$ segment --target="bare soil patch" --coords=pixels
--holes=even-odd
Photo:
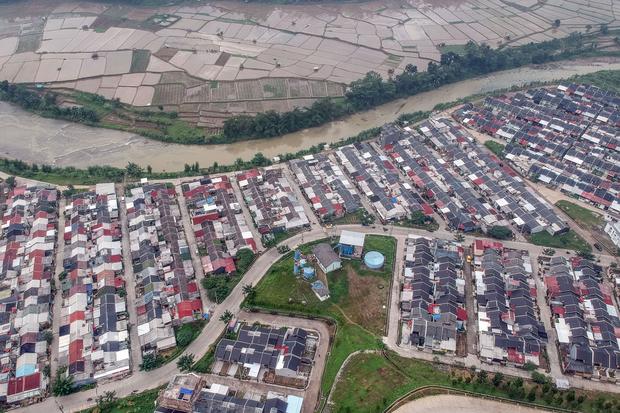
[[[387,309],[383,308],[387,306],[389,285],[386,280],[378,276],[359,276],[351,266],[345,266],[349,289],[348,297],[341,307],[345,313],[351,320],[372,332],[379,335],[383,335],[387,318]]]

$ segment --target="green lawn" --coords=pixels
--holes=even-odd
[[[544,231],[534,234],[529,237],[530,242],[536,245],[554,248],[570,249],[572,250],[579,251],[583,250],[588,251],[592,251],[592,246],[588,243],[580,236],[572,230],[568,232],[560,235],[552,236],[548,232]]]
[[[316,315],[327,316],[335,320],[338,326],[332,349],[324,372],[321,386],[324,394],[329,391],[340,367],[349,354],[357,350],[376,349],[380,348],[380,337],[386,320],[380,305],[368,305],[368,303],[387,302],[387,296],[396,246],[396,242],[392,237],[371,235],[366,237],[365,251],[376,250],[382,252],[386,257],[386,265],[383,271],[374,271],[363,268],[359,261],[343,261],[343,269],[328,274],[330,298],[323,302],[319,301],[312,291],[308,282],[296,278],[293,273],[293,252],[288,253],[275,263],[256,287],[257,293],[254,303],[258,307]],[[320,240],[300,247],[303,254],[309,252],[314,244],[328,240]],[[365,294],[365,296],[352,296],[352,294]],[[376,288],[379,284],[384,288]],[[348,280],[353,280],[353,286]]]
[[[590,230],[600,227],[604,222],[602,214],[597,213],[571,202],[563,200],[559,200],[555,205],[561,209],[572,219],[579,225]]]
[[[429,385],[440,385],[477,393],[487,394],[519,401],[528,401],[550,406],[591,413],[614,412],[620,411],[620,395],[603,393],[559,392],[549,385],[537,385],[528,381],[523,383],[506,377],[500,382],[494,383],[492,374],[477,374],[468,369],[444,366],[414,359],[403,358],[388,351],[389,360],[381,354],[361,354],[354,357],[344,370],[332,396],[335,403],[334,413],[367,413],[381,412],[391,403],[414,389]]]

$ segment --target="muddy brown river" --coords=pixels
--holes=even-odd
[[[405,99],[401,99],[320,127],[309,129],[275,138],[222,145],[210,145],[206,146],[167,144],[124,132],[84,126],[63,121],[42,118],[0,101],[0,156],[21,159],[25,161],[63,166],[85,167],[95,165],[108,165],[124,167],[130,160],[143,166],[151,165],[154,170],[165,171],[182,170],[185,163],[199,162],[202,167],[216,163],[222,164],[233,163],[237,158],[251,159],[258,151],[269,157],[288,152],[294,152],[321,142],[332,142],[355,135],[364,130],[391,122],[401,113],[430,110],[439,103],[452,101],[472,95],[526,84],[536,81],[551,81],[596,71],[620,69],[620,59],[600,59],[592,61],[566,62],[534,67],[528,67],[496,73],[486,76],[449,85]]]

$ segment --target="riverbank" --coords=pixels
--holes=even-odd
[[[599,58],[570,62],[558,62],[547,65],[526,67],[492,74],[452,84],[405,99],[400,99],[328,124],[275,138],[208,146],[167,144],[119,131],[94,128],[68,122],[38,117],[7,103],[0,102],[0,124],[4,139],[0,139],[0,157],[19,159],[25,162],[82,168],[93,166],[108,165],[123,168],[131,161],[145,167],[150,164],[154,171],[180,171],[187,164],[198,162],[202,165],[233,164],[238,159],[251,160],[258,151],[269,158],[284,153],[293,153],[320,143],[332,143],[395,120],[400,114],[421,111],[431,111],[439,104],[513,87],[522,87],[533,82],[550,82],[604,70],[620,70],[620,58]]]

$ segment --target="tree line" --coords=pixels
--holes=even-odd
[[[68,120],[75,122],[91,124],[99,122],[99,115],[93,110],[77,106],[71,107],[62,107],[57,104],[57,95],[52,92],[38,93],[29,89],[22,85],[14,85],[5,80],[0,83],[0,100],[7,101],[18,105],[27,110],[32,111],[44,116]]]
[[[574,33],[565,38],[507,48],[493,49],[485,44],[467,43],[462,54],[451,52],[442,54],[439,63],[430,62],[426,71],[419,71],[416,65],[408,64],[402,73],[396,75],[392,72],[386,80],[377,72],[369,72],[362,78],[351,83],[347,89],[344,98],[326,98],[315,101],[310,107],[282,113],[271,111],[260,113],[253,117],[246,115],[235,116],[225,120],[222,133],[217,143],[277,136],[320,125],[358,111],[369,109],[398,98],[406,97],[437,88],[441,86],[492,72],[510,69],[533,64],[540,64],[568,58],[587,53],[593,50],[593,44],[587,42],[585,37],[578,33]]]

